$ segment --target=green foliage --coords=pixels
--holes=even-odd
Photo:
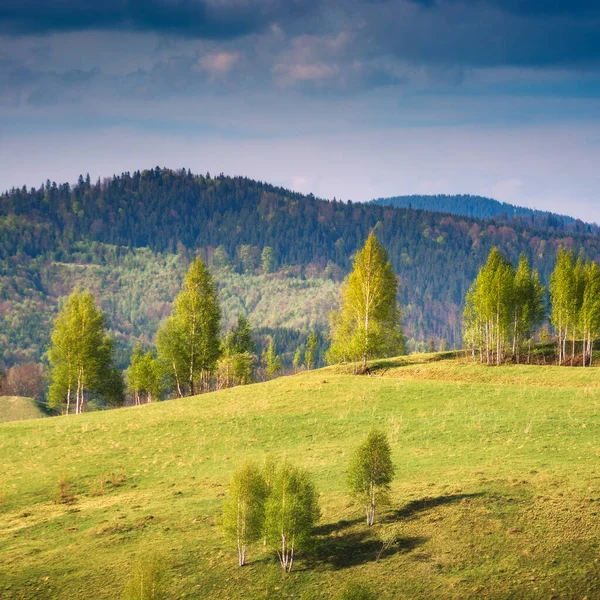
[[[525,342],[529,340],[530,354],[532,338],[545,319],[545,290],[541,283],[539,273],[531,268],[526,256],[521,255],[516,272],[510,261],[503,257],[497,248],[492,248],[487,263],[482,267],[467,295],[463,317],[465,346],[470,348],[474,358],[477,352],[482,362],[500,364],[511,352],[516,362],[520,362],[521,351]]]
[[[75,413],[83,412],[86,400],[90,393],[95,394],[112,404],[121,404],[123,400],[123,382],[120,374],[114,366],[112,341],[105,334],[104,316],[96,307],[93,296],[87,291],[75,290],[67,300],[55,322],[48,356],[50,364],[50,376],[49,403],[52,408],[64,408],[69,415],[72,401],[75,400]]]
[[[532,270],[525,255],[521,255],[514,279],[513,322],[513,354],[518,364],[520,360],[520,353],[524,343],[528,340],[531,348],[531,341],[535,333],[543,323],[546,317],[545,289],[541,282],[538,270]]]
[[[149,552],[138,557],[132,570],[130,578],[124,589],[121,600],[167,600],[164,583],[165,579],[165,571],[157,555]]]
[[[275,376],[281,369],[282,365],[280,357],[276,354],[275,343],[271,337],[269,344],[267,348],[263,354],[263,358],[265,365],[265,371],[268,377],[271,378]]]
[[[331,324],[331,333],[332,343],[328,356],[330,362],[362,361],[363,370],[370,358],[378,358],[402,354],[404,350],[404,338],[400,323],[400,312],[397,301],[398,284],[386,253],[373,232],[371,232],[362,250],[358,252],[354,260],[353,269],[342,290],[340,310],[332,315]]]
[[[238,566],[244,566],[246,562],[246,554],[248,545],[259,540],[264,530],[265,516],[265,504],[268,490],[262,472],[254,463],[247,462],[234,473],[229,487],[228,496],[223,509],[223,527],[228,538],[236,542],[238,553]]]
[[[256,345],[253,339],[252,329],[249,319],[244,315],[240,313],[235,327],[229,333],[226,343],[227,350],[230,354],[241,353],[254,353],[256,349]]]
[[[376,506],[386,502],[395,471],[391,456],[391,450],[386,434],[372,429],[363,444],[358,447],[353,456],[348,469],[348,486],[350,491],[365,507],[367,526],[374,525]]]
[[[272,273],[274,269],[275,263],[275,257],[274,253],[273,248],[269,246],[264,246],[261,256],[261,269],[264,274]]]
[[[249,321],[244,315],[240,313],[236,326],[229,331],[224,341],[221,355],[216,368],[216,383],[218,389],[251,383],[254,379],[254,368],[258,358],[255,353],[256,345],[253,338],[252,328]]]
[[[207,378],[214,370],[220,354],[220,343],[219,339],[221,316],[216,287],[211,275],[201,259],[197,258],[192,264],[185,278],[181,292],[175,298],[173,312],[157,335],[157,345],[159,356],[168,369],[180,397],[186,393],[194,395],[199,383],[206,382]]]
[[[266,506],[266,515],[265,528],[267,540],[277,554],[284,571],[291,572],[296,552],[309,547],[313,534],[313,529],[320,515],[317,493],[312,478],[308,472],[285,461],[277,469],[271,487]]]
[[[299,368],[303,361],[303,347],[298,347],[295,352],[293,358],[292,365],[295,373],[298,372]]]
[[[316,353],[318,346],[318,336],[316,332],[312,331],[309,335],[307,339],[306,346],[304,354],[304,361],[307,369],[310,370],[315,367],[316,357]]]
[[[144,353],[139,343],[134,349],[132,354],[130,367],[127,371],[127,383],[129,392],[132,394],[136,405],[140,405],[144,399],[145,402],[160,401],[164,388],[164,366],[156,358],[153,352],[150,350]]]

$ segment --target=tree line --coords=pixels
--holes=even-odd
[[[210,270],[199,257],[192,264],[174,301],[171,312],[158,331],[155,349],[135,346],[126,375],[127,389],[135,405],[160,400],[166,393],[181,397],[274,377],[282,371],[282,362],[272,337],[259,360],[250,321],[241,313],[236,324],[222,339],[221,334],[221,311],[216,285]],[[362,248],[355,256],[352,270],[341,291],[339,310],[332,313],[329,337],[331,344],[326,356],[329,363],[353,363],[356,369],[366,370],[369,359],[400,354],[404,351],[404,337],[401,326],[401,314],[397,298],[399,285],[386,252],[372,231]],[[50,405],[67,413],[83,411],[88,397],[100,398],[109,405],[123,405],[125,389],[123,379],[115,366],[113,345],[105,330],[105,319],[88,291],[75,290],[65,303],[55,322],[48,355],[50,366]],[[320,341],[318,332],[314,331],[309,334],[305,345],[297,348],[293,361],[294,372],[315,367]]]
[[[161,400],[165,395],[190,396],[213,389],[221,389],[274,377],[282,371],[282,363],[272,336],[262,355],[258,357],[251,322],[241,313],[235,326],[221,339],[221,313],[215,281],[201,258],[193,262],[175,299],[171,313],[159,330],[155,348],[143,348],[139,344],[135,346],[124,378],[115,366],[114,345],[106,331],[106,320],[89,291],[76,289],[66,300],[55,322],[48,353],[50,386],[48,394],[49,406],[66,414],[82,412],[90,399],[109,406],[124,405],[126,391],[135,405]],[[314,368],[320,335],[314,331],[309,334],[305,346],[298,346],[294,358],[294,371]],[[32,368],[14,367],[9,373],[8,382],[15,387]]]
[[[554,269],[550,276],[548,289],[542,284],[539,272],[532,268],[527,258],[522,254],[516,267],[494,247],[466,295],[463,320],[464,326],[464,346],[470,350],[473,358],[487,364],[501,364],[510,359],[517,363],[522,362],[524,351],[530,363],[534,343],[540,336],[540,329],[544,326],[544,337],[549,339],[548,319],[556,334],[556,360],[559,365],[576,364],[576,350],[579,343],[582,366],[592,366],[594,342],[600,333],[600,268],[596,262],[575,256],[574,251],[562,248],[558,251]]]

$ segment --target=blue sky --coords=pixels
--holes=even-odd
[[[96,177],[149,166],[188,167],[195,171],[246,175],[324,197],[358,200],[409,193],[474,193],[600,222],[600,3],[596,0],[260,0],[0,0],[0,188],[39,184],[46,179],[73,181],[81,171]]]

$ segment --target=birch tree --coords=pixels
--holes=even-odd
[[[316,354],[318,346],[318,336],[316,332],[312,331],[307,338],[306,346],[304,356],[304,360],[307,370],[310,370],[314,368],[316,360]]]
[[[517,363],[520,363],[520,353],[525,341],[529,340],[529,352],[528,359],[530,362],[531,346],[531,338],[544,321],[546,312],[545,305],[545,290],[542,286],[538,270],[532,270],[525,255],[521,255],[514,280],[513,325],[513,355]]]
[[[498,249],[494,247],[489,254],[487,262],[480,270],[478,275],[467,294],[464,312],[464,340],[472,345],[473,355],[477,346],[482,362],[499,364],[503,362],[512,337],[512,326],[515,320],[515,271],[511,263],[501,255]]]
[[[161,364],[150,350],[144,353],[140,345],[136,345],[132,354],[130,367],[127,371],[127,381],[129,392],[133,395],[135,405],[141,405],[143,400],[147,403],[160,400],[163,390],[163,376]]]
[[[367,526],[373,526],[375,518],[376,507],[388,501],[390,486],[395,470],[391,456],[391,450],[386,434],[373,430],[369,434],[363,444],[358,447],[353,456],[348,471],[348,486],[351,493],[363,504],[366,516]]]
[[[275,474],[266,506],[266,538],[276,552],[283,570],[289,573],[292,569],[296,553],[309,545],[312,538],[313,529],[320,515],[317,492],[309,473],[284,461],[278,468]]]
[[[64,408],[66,414],[83,412],[90,395],[95,394],[112,404],[122,403],[122,378],[114,366],[112,341],[105,334],[105,321],[102,313],[96,306],[91,292],[75,290],[68,298],[55,321],[48,354],[50,365],[50,375],[49,402],[51,406]]]
[[[213,372],[220,353],[220,342],[219,338],[221,318],[221,311],[218,300],[216,287],[213,278],[201,259],[197,258],[192,264],[185,278],[182,289],[175,299],[173,313],[167,320],[157,335],[157,345],[160,359],[168,366],[179,396],[194,395],[198,390],[198,386],[204,388],[208,387],[208,378]]]
[[[353,269],[342,287],[340,310],[332,314],[330,332],[332,343],[327,357],[330,363],[360,361],[363,371],[369,359],[398,355],[404,353],[404,338],[401,327],[399,306],[397,301],[398,283],[386,252],[372,231],[364,246],[357,254],[353,263]]]
[[[585,283],[581,310],[580,313],[580,329],[583,337],[582,362],[583,366],[591,366],[592,362],[594,342],[600,330],[600,268],[595,261],[586,263],[584,275]]]
[[[550,278],[551,312],[551,321],[558,337],[558,362],[560,366],[566,361],[566,346],[568,337],[570,333],[570,328],[574,321],[573,312],[575,308],[575,303],[573,299],[573,291],[575,287],[575,262],[573,253],[564,249],[560,249],[557,255],[555,268]]]
[[[265,503],[267,496],[267,485],[260,469],[253,463],[247,462],[234,474],[229,487],[228,497],[225,503],[223,513],[223,525],[226,535],[232,540],[236,542],[239,566],[245,566],[248,546],[260,539],[264,529],[265,511]]]

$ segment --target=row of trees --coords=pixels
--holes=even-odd
[[[501,364],[509,351],[519,363],[524,343],[529,342],[530,349],[533,335],[545,319],[545,290],[541,283],[539,273],[531,268],[527,258],[522,255],[516,268],[500,254],[497,248],[493,248],[486,263],[481,269],[466,297],[464,313],[464,345],[470,347],[474,357],[478,352],[481,362]]]
[[[175,299],[172,312],[157,334],[156,350],[144,350],[139,344],[134,348],[126,375],[127,389],[136,405],[158,400],[166,393],[172,392],[180,398],[214,388],[218,389],[250,383],[256,379],[259,361],[250,321],[243,315],[239,316],[237,324],[221,339],[221,312],[216,285],[210,272],[199,257],[192,264],[186,276],[181,290]],[[75,290],[65,303],[55,322],[49,354],[50,376],[49,404],[53,408],[62,408],[68,414],[82,412],[88,398],[99,398],[111,405],[122,405],[126,399],[123,378],[115,366],[113,343],[107,334],[104,315],[96,306],[93,296],[87,291]],[[294,369],[298,370],[303,362],[307,369],[313,369],[319,340],[315,331],[308,336],[306,348],[299,348],[294,358]],[[272,337],[262,356],[264,377],[272,378],[282,370],[282,363]]]
[[[519,364],[525,345],[528,349],[528,362],[531,357],[532,344],[539,329],[547,320],[549,299],[550,321],[557,335],[557,361],[561,366],[567,362],[567,345],[570,341],[570,364],[575,364],[577,343],[581,341],[582,365],[591,366],[594,341],[600,333],[600,268],[596,262],[577,258],[572,251],[561,249],[557,254],[555,269],[550,277],[549,294],[541,282],[539,273],[532,269],[526,257],[522,255],[516,268],[496,248],[492,248],[486,263],[481,269],[466,297],[464,313],[464,345],[471,349],[474,358],[478,355],[481,362],[489,364],[501,364],[509,357]]]
[[[574,365],[576,353],[576,342],[582,340],[582,366],[591,366],[592,360],[593,343],[600,333],[600,268],[595,261],[584,261],[582,257],[575,259],[574,252],[563,249],[558,252],[556,266],[550,278],[550,292],[552,308],[551,321],[558,336],[557,357],[559,364],[565,364],[567,360],[567,340],[571,342],[570,362]]]
[[[261,539],[274,550],[284,571],[291,572],[296,552],[309,546],[315,525],[320,515],[316,488],[309,472],[286,461],[278,465],[268,459],[262,469],[254,462],[246,462],[233,474],[223,512],[223,529],[228,538],[236,543],[239,566],[245,566],[248,547]],[[350,492],[365,509],[367,527],[374,524],[376,507],[388,501],[391,482],[395,471],[391,456],[391,450],[386,434],[373,430],[355,452],[348,468],[348,487]]]

